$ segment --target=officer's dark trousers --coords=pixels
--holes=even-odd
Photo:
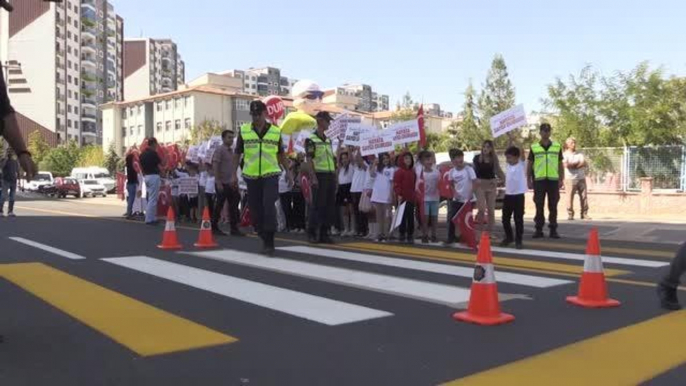
[[[555,180],[534,181],[534,200],[536,208],[535,223],[536,231],[542,231],[545,224],[545,201],[547,196],[548,201],[549,221],[549,227],[551,231],[555,231],[558,226],[557,220],[558,214],[557,208],[560,198],[559,185],[559,181]]]
[[[276,202],[279,198],[278,191],[278,175],[273,177],[250,179],[245,179],[248,191],[248,204],[250,211],[252,225],[260,237],[266,242],[270,239],[273,240],[273,235],[277,227],[276,206]]]
[[[681,277],[686,271],[686,241],[680,247],[675,257],[671,262],[668,274],[663,278],[662,283],[664,285],[675,289],[679,286]]]
[[[320,237],[325,236],[332,225],[336,217],[336,175],[333,173],[316,173],[316,177],[318,182],[318,186],[312,190],[313,196],[313,204],[314,210],[310,218],[310,222],[308,232],[314,236],[319,229]]]

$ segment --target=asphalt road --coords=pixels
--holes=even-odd
[[[17,203],[20,217],[0,219],[0,331],[5,341],[0,346],[0,385],[427,385],[452,382],[477,385],[525,385],[576,384],[621,385],[643,384],[665,385],[686,384],[685,312],[667,313],[658,308],[654,285],[668,263],[676,245],[602,241],[604,263],[610,295],[623,303],[618,309],[581,309],[565,302],[565,296],[576,294],[583,263],[584,240],[528,242],[525,252],[494,250],[501,309],[516,316],[514,323],[487,328],[458,322],[450,316],[467,305],[475,254],[466,250],[390,244],[378,245],[361,240],[341,239],[334,247],[309,246],[300,235],[280,235],[276,259],[255,255],[261,245],[254,237],[218,239],[222,248],[205,253],[191,247],[197,236],[196,226],[179,226],[178,233],[185,250],[173,253],[156,248],[164,230],[121,219],[122,207],[108,201],[58,200],[27,200]]]

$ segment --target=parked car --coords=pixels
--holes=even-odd
[[[109,172],[106,168],[98,167],[87,167],[83,168],[74,168],[71,173],[70,177],[79,180],[96,180],[105,187],[108,193],[113,193],[116,188],[116,183],[115,179],[111,176]]]
[[[57,196],[61,198],[65,198],[68,196],[72,195],[76,198],[81,198],[81,189],[79,181],[73,178],[57,178],[55,181]]]
[[[82,197],[86,197],[89,196],[93,197],[98,196],[106,197],[107,193],[106,188],[101,183],[96,180],[80,180],[80,186]]]
[[[36,175],[32,180],[28,182],[22,181],[22,185],[23,189],[29,191],[34,192],[38,192],[40,187],[48,185],[52,185],[54,182],[53,174],[49,172],[39,171]]]
[[[38,188],[37,192],[44,195],[52,197],[56,197],[57,195],[57,188],[55,184],[51,183],[52,184],[40,185]]]

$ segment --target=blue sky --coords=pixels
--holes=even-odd
[[[189,80],[205,72],[272,65],[282,69],[282,74],[290,77],[312,79],[327,89],[346,82],[371,84],[375,90],[391,95],[392,104],[408,90],[415,100],[440,103],[445,111],[458,111],[463,101],[463,92],[471,78],[478,89],[483,82],[494,54],[500,53],[505,57],[516,92],[518,103],[524,103],[528,110],[540,108],[540,98],[546,95],[546,86],[558,76],[566,77],[590,64],[608,75],[618,70],[629,70],[645,59],[671,74],[686,75],[686,0],[556,0],[408,1],[348,0],[344,1],[198,0],[183,2],[176,0],[113,0],[116,11],[125,18],[125,36],[130,37],[169,37],[175,40],[186,63],[186,75]]]

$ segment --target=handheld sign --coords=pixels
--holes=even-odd
[[[263,101],[267,107],[267,115],[270,121],[275,125],[278,121],[284,114],[285,109],[283,101],[280,97],[273,95],[264,99]]]
[[[490,123],[493,137],[496,138],[502,135],[526,125],[527,125],[527,120],[525,111],[523,105],[519,105],[500,113],[491,118]]]
[[[347,146],[359,146],[361,133],[375,131],[377,130],[375,126],[366,125],[360,124],[349,124],[345,133],[344,137],[343,144]]]
[[[394,150],[393,137],[394,133],[387,130],[381,131],[375,130],[373,131],[367,132],[360,134],[360,154],[363,156],[374,155],[387,152],[391,152]]]
[[[413,120],[407,121],[394,124],[387,128],[388,132],[393,132],[393,144],[396,145],[414,142],[418,142],[420,139],[420,133],[418,121],[415,119]]]

